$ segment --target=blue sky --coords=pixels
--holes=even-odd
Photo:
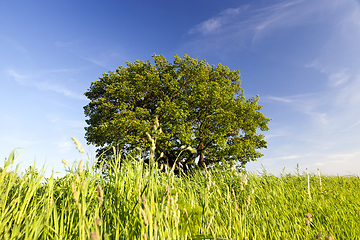
[[[102,1],[98,0],[56,1],[37,1],[0,0],[0,157],[5,158],[15,148],[26,149],[19,159],[21,171],[35,162],[38,168],[45,163],[49,173],[53,170],[64,174],[62,159],[72,162],[87,158],[86,154],[80,154],[71,139],[76,136],[85,147],[85,119],[83,108],[88,102],[83,93],[104,73],[138,60],[150,60],[153,53],[162,54],[171,62],[175,54],[182,56],[187,53],[191,58],[204,59],[211,64],[221,63],[231,69],[241,71],[243,89],[247,98],[259,94],[264,116],[274,119],[269,123],[270,131],[264,132],[269,148],[261,151],[265,156],[246,165],[249,170],[260,170],[262,165],[276,175],[283,170],[294,173],[297,162],[303,172],[306,168],[315,173],[319,167],[323,174],[333,175],[360,174],[360,2],[355,0],[241,1],[189,0],[179,1]],[[95,147],[86,145],[85,150],[92,155],[95,151]]]

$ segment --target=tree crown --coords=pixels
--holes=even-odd
[[[99,154],[108,146],[113,146],[122,151],[136,155],[136,147],[144,150],[143,157],[148,158],[149,142],[148,134],[152,136],[155,146],[155,157],[158,162],[167,164],[171,167],[175,165],[175,169],[187,171],[195,166],[221,167],[236,165],[244,167],[247,162],[253,161],[262,156],[258,149],[267,148],[264,135],[258,134],[256,130],[267,131],[269,119],[263,116],[261,112],[262,106],[258,104],[259,96],[245,99],[243,90],[240,86],[240,71],[233,71],[221,64],[211,65],[204,60],[193,59],[186,55],[182,58],[175,55],[173,63],[169,63],[164,56],[153,54],[154,63],[139,61],[132,63],[127,62],[127,67],[120,66],[116,71],[105,72],[99,80],[92,83],[85,95],[91,102],[84,107],[87,125],[85,138],[88,142],[97,145]],[[197,150],[195,151],[183,151],[185,145]],[[153,128],[157,120],[160,127]]]

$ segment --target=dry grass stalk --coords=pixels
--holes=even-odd
[[[322,185],[321,178],[320,170],[318,169],[317,168],[319,177],[320,187],[321,193],[323,193]]]
[[[239,210],[236,197],[235,193],[233,189],[234,188],[231,188],[233,197],[234,197],[235,205],[236,210]]]

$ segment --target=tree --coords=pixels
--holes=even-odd
[[[136,149],[143,149],[142,158],[149,159],[149,153],[150,141],[147,134],[151,135],[154,140],[155,147],[155,160],[174,168],[177,172],[181,169],[185,172],[195,167],[223,167],[236,165],[243,168],[247,162],[253,161],[262,156],[258,149],[267,148],[264,135],[258,134],[257,130],[267,131],[269,119],[263,116],[261,112],[262,106],[258,104],[259,96],[245,100],[244,92],[240,85],[240,71],[231,71],[226,67],[220,64],[210,65],[204,60],[193,59],[186,55],[182,59],[175,54],[173,63],[169,63],[164,56],[153,54],[154,65],[147,61],[127,62],[127,67],[122,66],[117,69],[104,74],[99,80],[92,82],[90,88],[84,95],[91,101],[84,108],[87,124],[85,137],[88,143],[101,147],[97,151],[98,157],[109,146],[115,147],[123,153],[139,154]],[[191,147],[197,151],[183,151],[185,147]],[[159,123],[160,128],[154,129],[155,120]]]

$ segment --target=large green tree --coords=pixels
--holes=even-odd
[[[93,82],[85,95],[90,101],[84,108],[87,124],[85,137],[88,143],[98,146],[98,156],[109,146],[113,146],[125,153],[139,154],[136,149],[143,148],[142,157],[148,160],[151,141],[147,135],[153,136],[155,147],[155,160],[160,163],[167,164],[178,172],[181,168],[184,172],[197,166],[202,167],[222,167],[236,165],[243,168],[247,162],[253,161],[262,156],[258,149],[267,147],[263,135],[256,130],[267,131],[269,119],[260,112],[262,106],[258,104],[259,96],[245,99],[243,90],[240,86],[240,71],[232,71],[220,64],[210,65],[204,60],[193,59],[186,55],[182,58],[175,55],[173,63],[169,63],[164,56],[153,54],[154,64],[148,61],[127,62],[127,67],[122,66],[117,69],[104,74],[99,80]],[[184,151],[184,146],[196,149],[196,151]],[[160,127],[154,129],[154,125],[158,121]]]

